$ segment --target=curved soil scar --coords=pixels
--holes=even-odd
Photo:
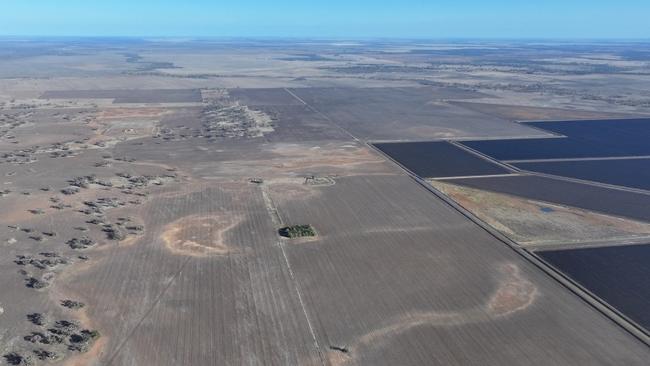
[[[167,249],[175,254],[199,257],[218,256],[225,255],[236,251],[225,242],[225,234],[243,221],[242,215],[229,213],[217,213],[208,215],[193,215],[184,217],[166,225],[161,236]]]
[[[334,350],[327,351],[327,357],[332,366],[344,365],[355,362],[356,356],[364,350],[376,348],[413,328],[423,326],[443,327],[456,326],[473,323],[484,322],[511,315],[527,308],[534,302],[538,292],[537,287],[522,275],[518,266],[513,263],[507,263],[499,266],[500,277],[498,286],[486,303],[469,309],[458,311],[433,311],[425,312],[421,311],[409,313],[392,318],[383,326],[363,335],[347,348],[348,352],[344,353]]]
[[[492,296],[487,305],[487,313],[492,316],[504,316],[526,308],[532,304],[537,294],[537,290],[536,286],[521,275],[519,267],[511,263],[500,266],[500,272],[503,277],[497,290]]]

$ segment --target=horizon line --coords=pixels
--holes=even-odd
[[[76,38],[77,39],[137,39],[141,40],[158,39],[169,39],[212,40],[210,39],[233,40],[258,40],[265,39],[288,40],[305,40],[328,41],[332,40],[363,41],[375,40],[394,41],[447,41],[451,40],[476,41],[631,41],[635,42],[642,41],[650,41],[650,37],[515,37],[455,36],[440,37],[428,36],[352,36],[348,37],[336,36],[293,36],[271,35],[242,36],[220,35],[103,35],[77,35],[73,34],[59,35],[12,34],[0,34],[0,39],[7,38],[29,38],[56,39]]]

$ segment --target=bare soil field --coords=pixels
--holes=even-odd
[[[301,105],[302,103],[292,95],[284,88],[274,88],[254,89],[249,88],[245,89],[234,89],[229,91],[230,96],[243,104],[253,106],[264,106],[287,105]]]
[[[271,193],[283,223],[302,222],[307,216],[320,234],[318,241],[296,244],[287,243],[285,249],[306,303],[307,314],[315,326],[318,343],[331,364],[415,365],[430,362],[437,364],[511,364],[524,357],[535,363],[550,359],[559,365],[585,361],[583,350],[590,349],[587,363],[607,363],[608,355],[591,348],[598,343],[603,350],[611,349],[613,340],[627,338],[623,333],[602,334],[607,321],[596,312],[578,310],[581,301],[523,261],[510,249],[502,244],[405,176],[381,176],[340,178],[335,185],[319,188],[322,195],[308,199],[283,199]],[[511,345],[508,353],[491,352],[485,353],[480,350],[497,348],[503,341]],[[535,329],[534,336],[522,329]],[[644,362],[630,357],[627,362]],[[564,345],[571,339],[571,351]],[[364,207],[363,215],[355,207]]]
[[[476,137],[507,136],[545,136],[545,133],[512,123],[504,119],[494,117],[450,104],[449,100],[473,99],[477,97],[476,93],[442,89],[421,87],[419,88],[374,88],[368,89],[346,88],[325,88],[291,89],[292,92],[307,104],[320,112],[358,138],[373,140],[423,140]]]
[[[124,365],[163,365],[186,364],[239,364],[253,362],[268,364],[298,364],[317,359],[304,318],[300,316],[300,308],[279,248],[266,239],[276,231],[264,205],[261,192],[256,185],[207,185],[186,186],[178,192],[169,192],[140,209],[146,232],[137,243],[108,251],[91,272],[79,273],[74,278],[75,288],[92,298],[90,316],[102,325],[110,337],[102,358],[106,363]],[[114,322],[118,313],[122,321]],[[143,277],[157,281],[142,281]]]
[[[276,105],[272,106],[255,107],[277,120],[281,120],[285,123],[279,124],[274,128],[274,132],[268,134],[267,139],[272,142],[320,141],[327,140],[343,141],[352,139],[350,135],[327,117],[305,105]]]

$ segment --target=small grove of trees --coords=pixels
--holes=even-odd
[[[290,238],[307,237],[311,237],[316,235],[314,228],[308,224],[303,225],[296,225],[284,227],[279,230],[279,234],[284,237]]]

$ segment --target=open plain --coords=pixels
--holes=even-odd
[[[647,325],[648,285],[638,274],[625,289],[636,296],[632,318],[593,288],[571,279],[571,270],[554,268],[535,252],[553,248],[553,253],[601,246],[626,248],[650,242],[650,193],[634,174],[619,179],[545,171],[543,159],[617,158],[645,154],[650,108],[650,56],[631,52],[648,44],[604,42],[577,47],[561,43],[385,42],[181,40],[35,39],[2,38],[0,46],[0,365],[517,365],[646,365],[650,356]],[[582,120],[580,154],[558,156],[572,135],[544,128],[561,122],[518,123],[527,120]],[[618,131],[638,137],[633,144],[611,143],[591,157],[589,149]],[[625,119],[637,121],[632,132],[617,124],[608,136],[592,134],[589,123],[603,125]],[[542,157],[533,156],[529,143],[563,146]],[[299,237],[282,237],[280,229],[304,225],[314,229]],[[502,156],[483,146],[523,145]]]

